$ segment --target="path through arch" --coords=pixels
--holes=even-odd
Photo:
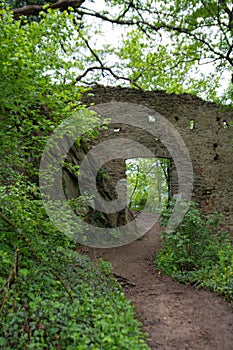
[[[107,261],[111,261],[114,273],[123,287],[126,295],[136,307],[137,316],[143,325],[143,330],[148,333],[151,339],[149,342],[151,349],[168,350],[233,350],[233,306],[211,292],[203,290],[198,290],[191,286],[186,286],[178,283],[165,276],[161,276],[156,269],[153,261],[154,253],[160,248],[159,229],[157,224],[143,238],[130,244],[116,248],[104,249],[81,248],[82,251],[88,254],[96,259],[100,257]]]

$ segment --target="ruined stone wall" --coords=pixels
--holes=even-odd
[[[117,87],[109,87],[97,86],[88,94],[83,97],[83,102],[88,105],[94,103],[95,105],[114,101],[135,103],[139,105],[145,106],[159,113],[170,121],[178,131],[182,137],[190,154],[194,171],[194,180],[193,199],[199,202],[202,209],[207,213],[218,211],[224,214],[227,228],[233,231],[233,150],[232,146],[233,140],[233,127],[228,123],[233,120],[233,113],[227,112],[222,112],[220,107],[213,103],[206,102],[194,96],[186,94],[179,95],[171,94],[167,94],[163,91],[143,92],[134,89]],[[116,134],[142,142],[145,146],[150,148],[156,156],[161,157],[171,158],[168,151],[159,140],[154,139],[150,134],[146,135],[144,130],[137,130],[125,125],[114,125],[111,129],[100,134],[99,140],[102,140],[117,132],[114,128],[121,128]],[[177,193],[177,178],[174,165],[172,162],[171,177],[171,190],[173,194]]]

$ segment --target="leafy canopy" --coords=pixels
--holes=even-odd
[[[123,83],[148,89],[164,89],[168,91],[177,93],[184,92],[194,93],[216,101],[219,96],[222,96],[222,102],[230,101],[232,92],[231,80],[233,63],[233,9],[231,0],[198,0],[193,1],[179,0],[165,1],[155,0],[106,0],[101,2],[69,0],[71,1],[61,1],[60,11],[64,11],[64,4],[73,8],[74,17],[78,22],[79,36],[74,39],[82,41],[82,61],[86,62],[77,75],[79,81],[94,82],[115,82],[118,78]],[[20,3],[7,0],[7,4],[14,10],[14,16]],[[75,30],[70,26],[69,31],[75,35]],[[28,10],[26,5],[24,12],[29,17]],[[41,1],[34,1],[27,4],[41,3]],[[84,35],[80,32],[80,28],[86,31]],[[112,31],[107,24],[112,26]],[[84,59],[88,56],[88,60]]]

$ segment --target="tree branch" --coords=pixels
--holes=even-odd
[[[134,8],[133,3],[133,1],[130,1],[128,5],[123,12],[123,13],[118,16],[118,20],[120,20],[121,18],[125,18],[124,17],[131,8]]]
[[[33,15],[34,16],[38,16],[41,11],[45,12],[49,9],[58,9],[62,11],[66,10],[70,7],[74,8],[78,8],[86,1],[84,0],[60,0],[56,2],[51,4],[45,8],[45,5],[30,5],[19,8],[10,9],[12,10],[14,19],[18,19],[22,16],[29,16]]]
[[[106,71],[110,73],[115,79],[120,80],[128,81],[129,82],[136,87],[141,91],[144,92],[144,91],[141,86],[137,84],[135,80],[132,80],[132,79],[117,75],[112,69],[108,67],[98,66],[92,66],[94,67],[90,67],[83,73],[76,78],[74,83],[76,83],[80,81],[90,72],[97,70],[101,70],[102,72]]]
[[[110,18],[109,17],[105,15],[86,8],[81,9],[83,10],[78,10],[77,13],[82,16],[86,15],[89,16],[95,17],[111,23],[113,24],[128,25],[126,26],[133,25],[137,25],[138,23],[138,22],[131,20],[118,19]]]
[[[96,59],[99,63],[102,68],[104,68],[104,66],[101,60],[97,54],[92,48],[89,43],[88,40],[83,37],[83,41],[84,41],[87,47],[91,53]]]
[[[126,26],[135,26],[140,28],[144,33],[151,30],[157,33],[162,30],[167,30],[167,31],[185,35],[191,38],[200,43],[204,46],[212,53],[220,58],[220,59],[227,60],[230,65],[233,66],[233,60],[227,55],[220,51],[215,49],[208,40],[203,37],[201,37],[196,33],[189,29],[185,27],[167,24],[162,22],[158,24],[154,24],[150,23],[142,18],[138,20],[120,18],[111,18],[106,15],[90,10],[86,8],[81,8],[83,9],[76,12],[82,16],[86,15],[87,16],[92,16],[101,19],[110,23],[115,24]]]

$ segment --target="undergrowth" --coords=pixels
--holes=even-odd
[[[98,264],[94,264],[88,257],[80,256],[75,250],[75,244],[55,229],[46,217],[40,201],[33,200],[24,193],[21,186],[17,193],[14,186],[8,193],[2,191],[2,209],[0,213],[0,233],[1,243],[0,254],[2,259],[0,274],[0,349],[9,350],[18,349],[27,350],[31,349],[36,350],[87,350],[149,349],[145,341],[145,335],[141,330],[141,325],[135,318],[134,309],[124,295],[121,287],[111,275],[111,265],[100,260]]]
[[[232,237],[227,233],[223,232],[219,229],[221,216],[217,214],[209,215],[205,215],[197,208],[197,204],[192,202],[183,220],[179,225],[174,232],[166,233],[162,233],[162,249],[156,255],[156,261],[158,269],[163,273],[168,275],[177,280],[184,283],[191,283],[198,287],[202,287],[207,288],[215,292],[224,297],[229,301],[233,301],[233,256]],[[162,225],[166,225],[167,221],[171,214],[172,206],[171,206],[163,212],[162,219]]]

